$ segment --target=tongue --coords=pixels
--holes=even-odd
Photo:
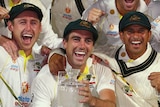
[[[132,0],[125,0],[127,4],[128,3],[132,3],[134,1]]]
[[[76,54],[77,58],[82,60],[84,58],[84,54]]]
[[[31,43],[31,37],[23,37],[24,43],[27,44]]]

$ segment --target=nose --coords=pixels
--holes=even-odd
[[[81,40],[80,42],[80,46],[81,48],[85,48],[86,44],[84,40]]]
[[[138,38],[141,34],[138,32],[134,32],[133,35],[134,38]]]
[[[31,30],[31,24],[29,23],[27,23],[25,28],[27,31]]]

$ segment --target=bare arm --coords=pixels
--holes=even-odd
[[[18,53],[18,48],[15,41],[8,38],[4,36],[0,36],[0,46],[4,47],[4,48],[9,54],[10,56],[11,54],[12,59],[15,60],[17,59]]]
[[[14,40],[12,40],[6,37],[1,35],[0,38],[0,46],[1,46],[10,54],[8,55],[12,55],[11,56],[14,61],[17,57],[19,55],[17,54],[18,52],[18,48]],[[3,19],[8,19],[10,17],[8,13],[9,11],[6,9],[0,6],[0,21]]]
[[[48,59],[48,60],[50,71],[53,75],[58,75],[58,71],[60,71],[65,70],[66,62],[65,64],[66,60],[64,54],[65,56],[65,52],[64,49],[58,48],[53,50],[52,51],[49,56]]]
[[[89,82],[87,81],[83,81],[84,85],[85,84],[87,85],[84,87],[80,87],[79,90],[79,94],[85,97],[79,102],[83,103],[87,103],[92,107],[116,107],[116,100],[114,91],[109,89],[105,89],[101,90],[99,94],[99,98],[92,96],[92,95],[89,88]]]

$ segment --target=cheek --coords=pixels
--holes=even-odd
[[[68,48],[69,49],[75,47],[73,46],[77,46],[75,45],[70,42],[71,43],[67,42],[63,42],[64,48],[67,49]]]
[[[87,50],[90,52],[92,52],[94,48],[93,45],[89,45],[88,47],[87,45]]]

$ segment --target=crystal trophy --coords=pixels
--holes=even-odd
[[[78,69],[71,69],[71,70],[64,72],[66,71],[59,71],[58,76],[58,86],[57,93],[58,91],[57,96],[57,107],[83,107],[83,103],[79,103],[79,102],[83,97],[78,94],[79,91],[78,88],[84,86],[83,84],[78,82],[77,80],[77,76],[79,75],[80,70]]]

